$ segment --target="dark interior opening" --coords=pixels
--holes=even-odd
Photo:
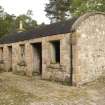
[[[3,47],[0,47],[0,60],[3,60]]]
[[[55,50],[53,52],[54,56],[53,56],[55,60],[56,63],[60,63],[60,41],[59,40],[57,41],[53,41],[51,42],[53,46],[53,50]]]
[[[33,51],[33,75],[36,74],[37,74],[41,75],[42,73],[42,44],[40,43],[34,43],[33,45],[32,43]]]
[[[9,56],[8,54],[9,58],[9,65],[10,63],[9,71],[12,71],[12,46],[8,46]]]
[[[21,60],[24,61],[25,61],[25,44],[20,44],[21,56]]]

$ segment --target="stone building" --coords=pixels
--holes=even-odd
[[[0,69],[3,70],[7,71],[11,71],[14,73],[19,73],[24,74],[28,76],[33,76],[38,75],[43,79],[53,80],[60,81],[65,81],[71,83],[69,84],[79,85],[92,81],[100,77],[105,75],[105,14],[103,13],[95,12],[91,12],[83,15],[78,18],[73,18],[67,21],[63,22],[55,23],[53,24],[40,27],[28,32],[20,32],[14,33],[10,35],[5,36],[0,39]]]

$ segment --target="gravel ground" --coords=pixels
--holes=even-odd
[[[103,77],[95,81],[83,86],[79,87],[74,87],[63,85],[60,83],[48,81],[42,80],[38,77],[31,77],[33,78],[23,76],[13,75],[15,74],[4,72],[6,73],[0,73],[0,105],[105,105],[105,78],[103,78]]]

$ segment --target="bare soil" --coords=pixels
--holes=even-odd
[[[80,87],[74,87],[62,85],[61,83],[54,82],[42,80],[41,81],[40,77],[34,76],[36,77],[27,77],[23,76],[15,75],[14,74],[5,72],[6,73],[0,73],[0,105],[105,105],[105,78],[103,77],[93,82],[92,82]]]

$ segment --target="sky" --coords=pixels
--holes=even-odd
[[[7,13],[11,14],[15,14],[17,16],[21,14],[26,14],[28,9],[32,10],[33,12],[33,19],[37,20],[38,24],[41,24],[43,22],[47,24],[49,23],[49,19],[44,15],[47,13],[44,12],[45,4],[48,3],[48,0],[0,0],[0,6],[2,6]]]

